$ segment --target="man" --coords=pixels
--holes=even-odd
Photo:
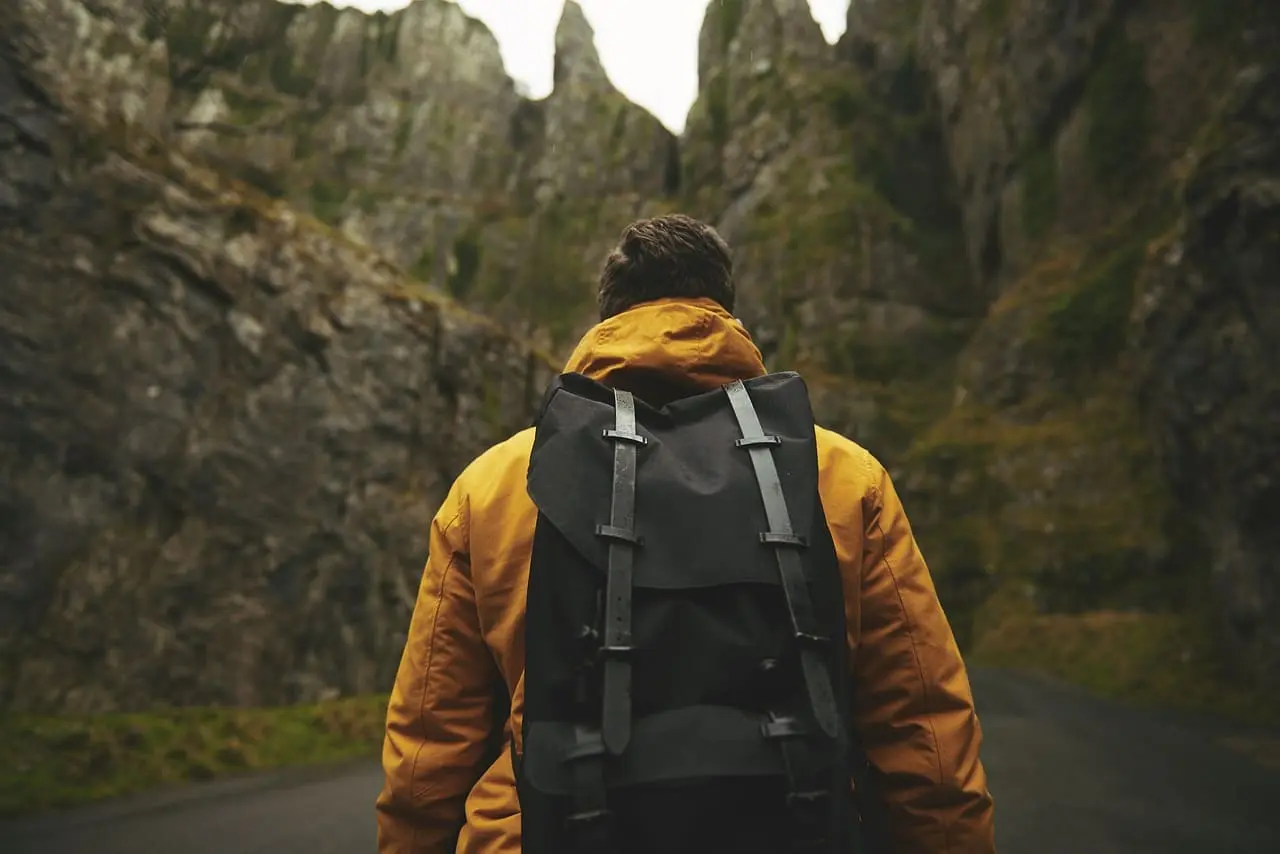
[[[525,714],[526,612],[535,529],[546,498],[531,499],[530,457],[538,434],[531,428],[488,450],[459,477],[432,524],[429,556],[388,713],[383,759],[387,782],[376,803],[381,854],[513,854],[522,850],[522,815],[515,768],[527,765]],[[891,479],[871,454],[846,438],[817,427],[815,479],[844,602],[846,680],[836,686],[838,696],[849,695],[847,727],[875,770],[886,854],[989,854],[994,851],[992,805],[979,755],[981,736],[965,668]],[[741,389],[766,374],[760,353],[733,313],[734,289],[729,249],[711,227],[675,214],[632,224],[604,264],[599,287],[600,323],[584,336],[564,369],[591,395],[590,380],[613,389],[620,406],[634,406],[641,412],[640,434],[656,409],[733,386]],[[637,502],[646,500],[643,462]]]

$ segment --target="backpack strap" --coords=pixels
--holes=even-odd
[[[795,637],[800,647],[800,661],[814,719],[825,735],[837,739],[839,730],[836,700],[823,656],[832,639],[820,635],[799,550],[808,547],[805,539],[795,533],[771,449],[782,438],[765,434],[746,388],[740,380],[725,387],[743,436],[734,444],[749,451],[770,529],[760,534],[761,542],[774,547],[782,586]],[[793,852],[821,851],[827,848],[830,830],[830,781],[824,778],[812,746],[803,743],[814,735],[805,720],[771,711],[762,729],[766,738],[778,742],[788,786],[786,802],[794,823]]]
[[[798,550],[806,547],[805,539],[793,531],[790,515],[770,447],[780,443],[781,439],[764,433],[748,392],[740,380],[725,386],[742,434],[735,444],[749,451],[768,520],[769,530],[760,534],[761,542],[774,546],[782,585],[795,637],[799,644],[801,664],[813,714],[822,731],[831,738],[838,738],[839,726],[835,696],[823,655],[832,640],[819,633],[803,567]]]
[[[607,854],[613,846],[614,838],[613,814],[609,808],[604,777],[604,746],[598,729],[577,724],[574,728],[572,745],[565,758],[570,773],[572,810],[565,820],[565,827],[573,854]]]
[[[647,444],[647,439],[637,433],[634,398],[627,392],[615,389],[616,428],[603,430],[604,437],[614,442],[615,449],[610,524],[597,527],[596,534],[609,540],[603,640],[600,652],[603,658],[603,691],[602,734],[605,747],[609,754],[616,756],[624,751],[630,739],[631,723],[632,582],[634,550],[639,544],[635,531],[635,499],[637,472],[637,446]]]
[[[791,818],[793,832],[790,847],[792,853],[825,851],[830,838],[831,782],[822,771],[812,744],[805,744],[814,734],[807,723],[795,717],[770,711],[761,728],[765,738],[776,742],[780,750],[787,784],[786,805]]]
[[[600,729],[578,725],[574,728],[573,745],[567,758],[571,769],[573,810],[566,822],[575,854],[603,854],[613,848],[614,826],[606,795],[605,772],[606,755],[617,756],[624,751],[631,738],[631,704],[632,600],[634,549],[640,544],[635,532],[635,498],[637,474],[637,447],[648,443],[637,431],[634,397],[627,392],[615,389],[615,428],[602,430],[603,438],[615,443],[610,522],[596,527],[595,534],[609,541],[604,608],[604,627],[598,652],[603,664],[602,712]]]

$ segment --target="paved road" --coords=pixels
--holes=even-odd
[[[998,846],[1001,854],[1277,854],[1280,850],[1280,772],[1221,746],[1217,732],[1090,698],[1079,692],[997,672],[977,671],[972,677],[987,738],[986,760],[997,805]],[[289,772],[198,786],[0,826],[0,852],[7,854],[351,854],[372,851],[375,836],[371,804],[381,780],[377,765],[360,764],[322,771]]]

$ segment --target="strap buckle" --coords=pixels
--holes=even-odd
[[[828,825],[830,792],[826,790],[811,790],[807,791],[788,792],[786,796],[786,806],[791,814],[794,834],[789,849],[795,853],[825,850],[828,840]]]
[[[603,829],[599,825],[611,823],[613,815],[611,810],[604,808],[569,814],[565,820],[566,827],[576,831],[587,829]]]
[[[830,799],[830,792],[826,790],[809,790],[811,791],[790,792],[786,794],[787,807],[801,809],[819,807]]]
[[[804,537],[791,532],[764,531],[760,533],[760,542],[767,545],[782,546],[786,546],[798,548],[807,548],[807,539]]]
[[[603,539],[635,546],[640,546],[643,540],[630,529],[612,525],[601,524],[596,526],[595,534]]]
[[[648,444],[648,438],[635,432],[629,432],[613,428],[607,428],[602,430],[602,436],[607,439],[616,441],[627,442],[637,445],[643,446]]]
[[[581,854],[604,854],[611,849],[614,838],[614,823],[612,811],[606,808],[584,810],[567,815],[564,821],[564,826],[569,836],[569,850]]]
[[[828,637],[803,631],[796,631],[793,636],[799,643],[802,648],[809,649],[826,649],[830,644],[830,640]]]
[[[629,659],[632,655],[634,651],[634,647],[626,644],[609,644],[598,647],[598,659]]]

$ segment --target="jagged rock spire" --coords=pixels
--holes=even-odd
[[[554,81],[556,86],[570,77],[580,81],[589,78],[595,78],[607,81],[595,42],[595,33],[584,12],[577,0],[566,0],[555,36]]]

